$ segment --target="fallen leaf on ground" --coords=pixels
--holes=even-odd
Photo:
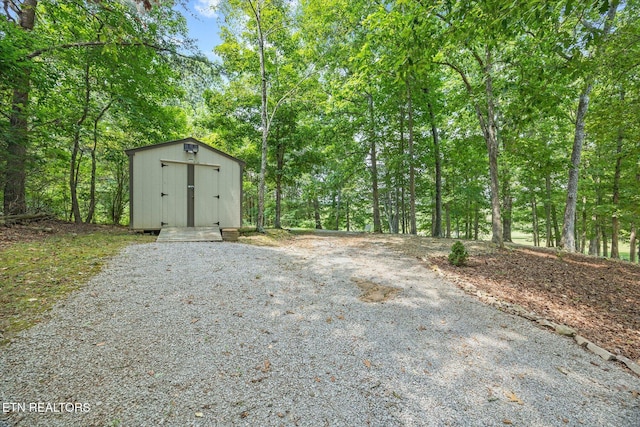
[[[264,361],[264,365],[262,369],[261,368],[262,372],[268,372],[270,370],[271,364],[269,360],[268,359]]]
[[[508,398],[510,402],[518,403],[519,405],[523,405],[524,403],[515,393],[511,392],[505,392],[505,396]]]
[[[512,425],[513,424],[511,420],[507,419],[503,419],[503,424],[510,425]]]
[[[577,253],[559,255],[546,248],[522,247],[507,251],[485,251],[472,257],[473,268],[456,269],[450,265],[446,256],[430,257],[430,261],[438,265],[445,277],[454,278],[462,284],[473,285],[479,290],[503,301],[524,307],[525,311],[537,313],[555,323],[561,323],[579,331],[582,336],[611,352],[619,351],[623,355],[633,360],[640,358],[640,347],[637,339],[640,328],[640,319],[637,315],[640,298],[640,270],[637,265],[627,262],[618,262]]]
[[[197,318],[193,318],[191,321],[192,324],[197,322],[201,319]]]
[[[99,342],[101,343],[97,343],[96,346],[103,346],[107,343],[105,342]]]
[[[365,359],[363,363],[364,363],[364,364],[367,368],[371,368],[371,364],[370,360],[366,359]]]

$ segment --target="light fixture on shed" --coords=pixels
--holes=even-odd
[[[197,154],[199,148],[197,144],[185,143],[184,144],[184,151],[188,153],[195,154]]]

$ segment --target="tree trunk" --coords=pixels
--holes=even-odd
[[[485,81],[486,115],[483,112],[478,101],[472,101],[475,99],[474,88],[462,68],[451,63],[443,63],[453,69],[461,76],[475,109],[487,148],[489,163],[492,218],[492,241],[503,248],[503,235],[500,204],[499,180],[498,167],[498,154],[499,148],[497,134],[497,125],[495,119],[495,107],[494,102],[492,77],[493,61],[490,48],[486,46],[485,51],[486,56],[484,61],[474,51],[473,55],[482,70]]]
[[[262,30],[261,9],[259,3],[254,4],[250,1],[256,21],[258,41],[258,48],[261,82],[261,120],[262,132],[261,155],[261,164],[259,177],[258,194],[258,209],[256,225],[256,230],[263,233],[265,222],[265,201],[266,179],[268,144],[268,135],[269,131],[268,114],[267,110],[268,106],[268,99],[265,57],[265,38]]]
[[[471,227],[472,213],[470,200],[467,198],[466,202],[465,211],[465,232],[464,230],[465,239],[471,239]]]
[[[531,197],[532,218],[533,240],[534,246],[539,246],[538,222],[537,211],[537,206],[535,198],[535,196],[532,192]]]
[[[96,179],[97,157],[96,153],[98,140],[98,126],[99,122],[106,113],[114,101],[110,101],[100,112],[94,121],[93,132],[93,144],[91,152],[91,171],[90,194],[89,206],[87,216],[85,222],[89,223],[93,222],[96,204]]]
[[[608,249],[607,233],[606,226],[605,227],[603,223],[601,226],[602,246],[602,253],[603,257],[607,258],[609,256]]]
[[[435,115],[431,101],[427,101],[427,106],[431,124],[431,130],[434,148],[435,172],[435,212],[432,230],[432,237],[442,237],[442,178],[440,152],[439,134],[437,128]]]
[[[410,234],[415,235],[417,234],[416,214],[415,179],[414,139],[413,118],[413,113],[412,96],[410,86],[410,81],[407,81],[407,106],[408,120],[407,124],[408,130],[408,143],[409,165],[409,181],[410,203]]]
[[[80,162],[78,156],[81,158],[80,145],[80,137],[81,129],[88,116],[90,97],[91,93],[90,80],[90,65],[88,59],[84,71],[84,101],[82,114],[76,123],[74,132],[72,153],[70,163],[70,168],[69,181],[71,200],[71,212],[76,224],[80,224],[82,221],[77,194],[77,188],[79,180],[79,176]]]
[[[479,205],[476,201],[474,211],[474,237],[473,235],[474,240],[478,240],[479,236],[479,224],[480,210]]]
[[[368,102],[369,115],[370,121],[370,129],[369,136],[371,168],[372,193],[372,197],[374,229],[374,233],[382,233],[382,229],[380,216],[379,201],[378,179],[377,162],[377,152],[375,138],[375,128],[374,113],[373,98],[371,94],[366,94]]]
[[[399,233],[399,227],[400,223],[399,218],[400,212],[399,191],[397,184],[395,187],[395,191],[394,222],[393,226],[394,226],[395,233]]]
[[[595,236],[595,235],[591,238],[589,242],[589,247],[588,254],[592,256],[596,256],[599,255],[598,248],[598,244],[599,244]]]
[[[513,198],[511,194],[510,185],[509,179],[507,177],[503,183],[503,190],[504,194],[503,197],[503,241],[508,242],[512,242],[512,237],[511,233],[512,227],[512,208]]]
[[[552,217],[553,226],[555,242],[555,246],[557,247],[561,247],[561,235],[559,226],[558,219],[557,211],[555,203],[552,203],[551,207]]]
[[[401,161],[399,171],[401,171],[400,188],[400,200],[401,214],[402,234],[406,234],[406,210],[405,201],[404,160],[405,155],[404,150],[404,144],[405,140],[404,133],[404,109],[400,108],[400,155]]]
[[[503,176],[502,187],[501,189],[503,194],[502,203],[502,211],[503,233],[503,241],[508,242],[512,242],[511,230],[512,228],[512,212],[513,198],[511,192],[510,171],[508,165],[504,166],[506,162],[503,162],[502,174]],[[502,147],[505,153],[509,147],[508,146],[506,140],[502,140]]]
[[[501,248],[503,245],[503,233],[501,215],[498,164],[498,155],[499,147],[497,137],[497,125],[495,121],[495,112],[492,81],[492,59],[490,49],[486,48],[486,63],[484,68],[485,80],[485,90],[487,106],[486,118],[482,112],[478,103],[474,104],[484,137],[487,148],[489,161],[491,202],[492,214],[492,242],[498,244]]]
[[[350,231],[350,212],[349,203],[349,199],[348,197],[345,204],[346,216],[346,231]]]
[[[28,108],[31,85],[31,67],[27,65],[19,79],[15,83],[12,90],[11,110],[9,120],[9,138],[7,138],[7,156],[5,166],[5,175],[3,207],[5,215],[18,214],[25,214],[27,210],[26,201],[26,177],[27,149],[29,142],[28,115]],[[29,32],[34,29],[38,0],[23,0],[19,15],[19,25],[22,30]]]
[[[579,243],[580,243],[578,237],[578,230],[576,226],[574,229],[575,230],[574,235],[575,249],[578,253],[581,249]],[[578,214],[577,211],[574,220],[574,224],[577,224],[578,222]]]
[[[589,102],[589,98],[592,88],[591,78],[589,77],[585,86],[580,96],[578,108],[576,114],[574,141],[571,158],[571,163],[567,188],[567,198],[565,208],[561,245],[566,251],[573,252],[575,249],[575,241],[574,239],[579,170],[581,153],[585,135],[585,120],[588,110]],[[611,32],[618,7],[620,1],[615,0],[608,2],[608,8],[607,15],[601,35],[606,38]],[[600,48],[604,47],[604,43],[600,43]]]
[[[448,239],[452,238],[451,237],[451,229],[450,208],[450,204],[448,201],[445,205],[445,219],[446,233],[445,237]]]
[[[592,89],[592,84],[588,83],[580,96],[576,119],[574,141],[572,151],[567,190],[567,195],[564,216],[561,245],[564,250],[571,252],[575,251],[574,231],[575,225],[574,221],[576,211],[579,171],[581,154],[585,136],[585,119],[587,114],[589,103],[589,96]]]
[[[338,189],[337,191],[335,217],[335,229],[338,230],[340,229],[340,219],[341,199],[341,189]]]
[[[587,214],[586,201],[586,197],[583,197],[582,221],[582,225],[581,248],[581,252],[584,254],[586,250],[586,246],[587,226]]]
[[[492,221],[492,241],[502,247],[503,245],[503,240],[501,219],[500,204],[499,182],[498,173],[498,145],[495,139],[495,133],[491,130],[492,126],[489,126],[489,131],[486,140],[489,158],[491,189]]]
[[[128,181],[128,170],[124,161],[117,161],[116,165],[115,174],[116,187],[113,191],[110,209],[110,218],[113,224],[119,224],[123,213],[125,200],[124,201],[125,187]]]
[[[391,195],[389,191],[385,191],[384,201],[385,211],[386,215],[387,223],[389,230],[390,233],[394,233],[393,224],[393,213]]]
[[[320,212],[320,208],[319,201],[317,195],[315,195],[313,199],[314,216],[315,220],[315,228],[318,229],[322,229],[321,219]]]
[[[545,200],[544,204],[545,212],[545,217],[546,247],[553,247],[553,240],[551,218],[551,182],[549,173],[547,173],[545,177]]]
[[[636,260],[636,228],[635,223],[631,223],[630,242],[630,259],[629,257],[630,262],[634,263]]]
[[[279,137],[278,142],[276,148],[276,177],[275,175],[276,186],[275,190],[276,194],[275,219],[274,224],[274,228],[281,229],[281,213],[282,191],[282,176],[284,172],[284,161],[285,147]],[[276,130],[276,137],[278,137],[278,132]]]
[[[614,176],[612,201],[613,205],[612,224],[611,258],[618,259],[620,258],[618,246],[619,232],[619,227],[618,208],[620,196],[620,183],[622,159],[623,137],[622,129],[619,129],[616,150],[616,159]],[[624,93],[621,94],[621,99],[624,100]]]

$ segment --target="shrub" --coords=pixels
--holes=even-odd
[[[450,264],[457,266],[461,266],[465,264],[468,257],[468,253],[465,247],[460,241],[456,241],[451,248],[451,252],[448,257]]]

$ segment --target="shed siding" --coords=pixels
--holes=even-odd
[[[156,230],[164,226],[187,226],[187,164],[194,164],[194,195],[195,201],[194,226],[209,226],[219,222],[220,227],[241,227],[242,162],[220,153],[196,140],[189,139],[127,151],[131,164],[131,180],[132,186],[130,206],[132,210],[130,228],[137,230]],[[183,142],[196,143],[200,147],[197,154],[184,152]],[[162,167],[162,159],[166,166]]]
[[[220,195],[219,188],[220,174],[219,169],[209,166],[195,166],[195,198],[205,202],[196,204],[195,209],[195,222],[203,226],[210,226],[220,224]]]

